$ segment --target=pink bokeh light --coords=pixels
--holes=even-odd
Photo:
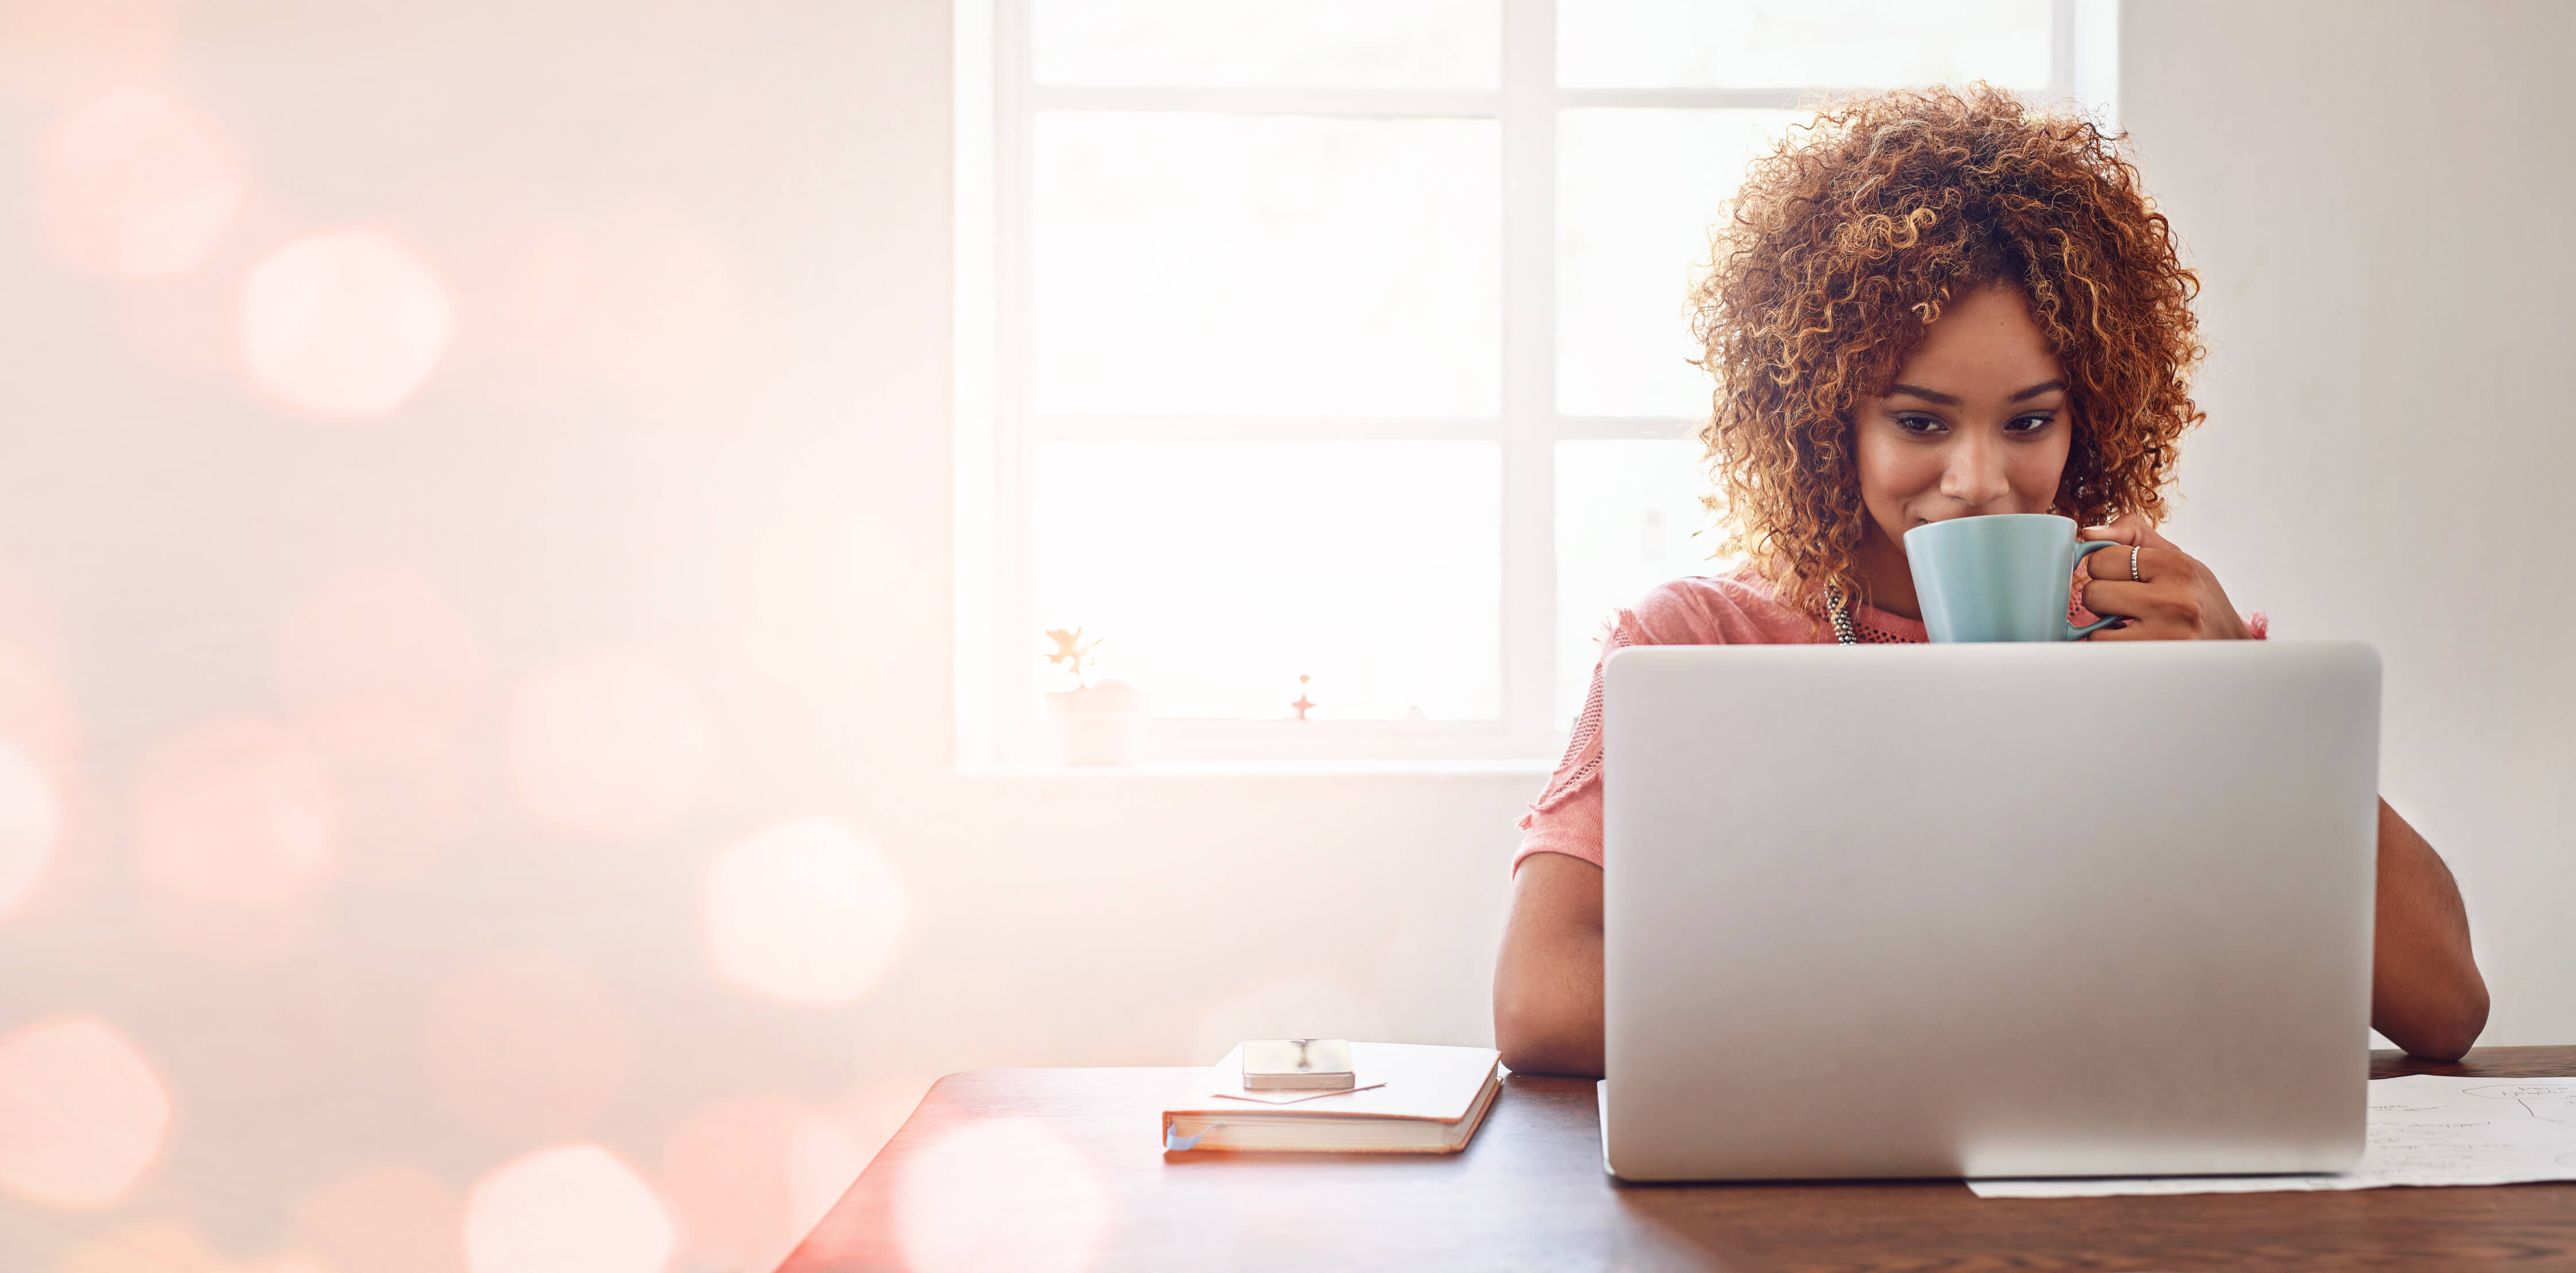
[[[12,0],[0,6],[0,84],[34,98],[53,100],[73,99],[111,87],[153,80],[167,72],[188,0]]]
[[[52,862],[62,830],[62,807],[52,779],[18,743],[0,735],[0,919],[12,914],[31,896]]]
[[[440,1110],[499,1142],[523,1144],[532,1138],[567,1138],[584,1133],[624,1093],[634,1067],[635,1039],[626,1017],[597,978],[578,964],[551,954],[527,952],[495,958],[433,988],[427,1004],[421,1054],[426,1079]]]
[[[333,1179],[298,1196],[289,1209],[288,1246],[338,1273],[462,1273],[463,1200],[427,1170],[406,1164],[388,1163],[365,1168]]]
[[[152,1220],[116,1229],[78,1245],[55,1266],[51,1273],[342,1273],[317,1261],[301,1253],[235,1261],[219,1256],[196,1229],[184,1223],[170,1220]]]
[[[1096,1266],[1115,1225],[1115,1199],[1087,1156],[1034,1119],[985,1119],[957,1128],[907,1161],[897,1187],[896,1232],[910,1273],[1085,1273]]]
[[[79,268],[125,280],[163,279],[185,274],[209,259],[232,228],[250,191],[243,167],[218,128],[190,105],[161,90],[128,86],[92,98],[58,120],[38,142],[37,179],[42,220],[48,239],[62,259]]]
[[[52,768],[69,764],[81,747],[81,728],[77,711],[68,692],[46,658],[29,646],[0,641],[0,731],[19,741],[41,765]]]
[[[231,1273],[193,1227],[176,1221],[152,1220],[115,1228],[79,1244],[54,1265],[51,1273]]]
[[[220,247],[200,265],[180,276],[131,282],[123,289],[128,327],[138,347],[161,362],[203,377],[238,380],[241,369],[238,321],[243,279],[249,267],[309,228],[293,212],[278,207],[254,189]]]
[[[133,788],[132,841],[136,874],[146,886],[186,900],[245,906],[271,906],[294,899],[324,876],[333,859],[340,824],[337,799],[322,759],[301,737],[281,723],[254,715],[205,720],[153,745],[139,762]]]
[[[809,817],[776,824],[720,852],[710,864],[703,887],[703,921],[711,962],[727,982],[760,997],[791,1005],[834,1006],[855,1002],[873,987],[895,955],[909,926],[913,903],[910,887],[895,861],[842,818]]]
[[[740,310],[734,264],[723,242],[689,214],[665,204],[643,203],[535,221],[513,247],[514,265],[494,297],[495,321],[528,349],[579,381],[605,388],[660,392],[686,387],[722,358],[734,342]]]
[[[677,1237],[669,1214],[648,1183],[622,1159],[596,1144],[576,1143],[537,1151],[507,1163],[480,1180],[470,1192],[463,1226],[469,1273],[660,1273],[669,1262]]]
[[[698,1113],[670,1134],[664,1146],[660,1181],[682,1221],[684,1262],[692,1267],[774,1269],[857,1177],[874,1147],[861,1145],[844,1117],[790,1097],[772,1096],[729,1102]]]
[[[661,828],[694,802],[709,765],[712,745],[695,697],[681,680],[654,656],[638,650],[607,650],[579,657],[538,670],[520,685],[509,708],[506,744],[510,774],[525,805],[546,822],[580,832],[615,837],[638,837]]]
[[[354,877],[391,883],[415,878],[472,813],[473,785],[468,776],[468,732],[487,690],[486,663],[476,629],[445,591],[416,570],[387,566],[340,575],[324,583],[292,610],[280,628],[279,681],[288,712],[331,769],[346,821],[343,857]]]
[[[281,630],[281,685],[291,709],[300,713],[349,701],[388,701],[439,729],[459,729],[484,684],[485,658],[473,626],[444,591],[417,570],[390,565],[334,577],[302,600],[288,616]]]
[[[70,1209],[104,1209],[121,1201],[160,1158],[171,1120],[171,1097],[150,1061],[117,1029],[96,1017],[68,1015],[27,1023],[0,1037],[0,1190],[41,1205]]]
[[[352,226],[305,235],[262,257],[243,277],[237,313],[239,348],[244,370],[256,388],[290,409],[324,420],[350,422],[377,420],[405,406],[436,370],[455,331],[455,305],[437,270],[403,240],[381,227]]]

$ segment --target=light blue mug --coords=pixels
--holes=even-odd
[[[2074,520],[2049,514],[2003,514],[1959,518],[1915,527],[1904,534],[1903,541],[1924,623],[1933,643],[2075,641],[2120,621],[2111,617],[2077,628],[2067,618],[2073,571],[2079,559],[2097,549],[2125,547],[2112,541],[2078,542]]]

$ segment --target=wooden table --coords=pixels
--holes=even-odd
[[[1468,1150],[1456,1156],[1169,1155],[1159,1151],[1157,1112],[1191,1075],[1188,1069],[988,1070],[944,1078],[779,1273],[948,1273],[952,1268],[1064,1273],[1092,1270],[1906,1270],[1921,1273],[2058,1270],[2576,1269],[2576,1184],[2030,1200],[1978,1199],[1956,1181],[1620,1186],[1603,1173],[1591,1082],[1514,1075]],[[2514,1077],[2576,1076],[2576,1047],[2480,1049],[2452,1066],[2375,1053],[2374,1078],[2416,1073]]]

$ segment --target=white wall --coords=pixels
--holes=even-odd
[[[0,923],[0,1079],[29,1024],[95,1015],[144,1058],[173,1111],[150,1172],[96,1209],[29,1201],[27,1164],[0,1152],[0,1267],[200,1272],[298,1254],[315,1273],[460,1269],[459,1213],[475,1184],[528,1150],[596,1141],[650,1183],[682,1231],[677,1270],[750,1268],[776,1253],[938,1073],[983,1065],[1185,1064],[1242,1035],[1303,1029],[1477,1042],[1515,812],[1536,780],[1506,775],[958,778],[949,771],[948,22],[935,0],[714,5],[662,0],[293,5],[247,0],[0,6],[0,721],[61,800],[64,827],[40,882]],[[2276,10],[2254,30],[2221,5],[2130,5],[2124,109],[2207,278],[2216,356],[2179,531],[2288,634],[2366,635],[2390,658],[2389,790],[2462,868],[2498,993],[2497,1041],[2576,1036],[2561,907],[2570,842],[2566,572],[2540,498],[2570,448],[2548,406],[2568,257],[2544,239],[2567,178],[2513,172],[2508,146],[2543,147],[2566,22]],[[379,420],[320,422],[254,387],[234,347],[244,271],[301,234],[359,222],[397,235],[452,299],[453,335],[415,396]],[[789,1007],[719,977],[701,929],[702,878],[721,849],[804,815],[842,816],[896,866],[914,903],[882,976],[845,1007]],[[46,132],[118,83],[157,84],[231,137],[250,196],[203,261],[168,279],[122,280],[39,213]],[[266,890],[190,872],[200,859],[265,873]],[[0,819],[0,866],[32,840]],[[2246,118],[2295,121],[2266,146]]]
[[[2564,1043],[2576,1035],[2576,931],[2567,900],[2576,888],[2576,557],[2566,549],[2566,482],[2576,470],[2576,403],[2565,386],[2576,338],[2576,248],[2562,226],[2576,191],[2564,121],[2576,112],[2576,9],[2553,3],[2232,3],[2160,0],[2123,6],[2123,111],[2150,187],[2174,221],[2205,286],[2200,308],[2213,348],[2201,394],[2210,422],[2186,444],[2176,541],[2213,564],[2241,607],[2269,609],[2280,637],[2364,638],[2384,657],[2383,783],[2388,798],[2447,856],[2460,880],[2494,1001],[2488,1043]]]

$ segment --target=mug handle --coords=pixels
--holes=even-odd
[[[2067,624],[2067,640],[2078,640],[2123,621],[2121,616],[2112,616],[2099,619],[2093,623],[2078,627]],[[2079,563],[2094,550],[2126,546],[2112,540],[2086,542],[2079,545],[2076,559]]]

